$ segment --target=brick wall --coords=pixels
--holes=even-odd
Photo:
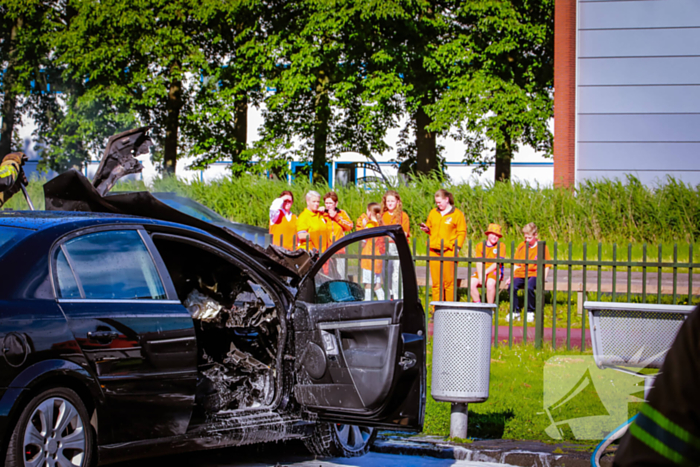
[[[575,142],[576,64],[576,0],[556,0],[555,5],[554,81],[554,186],[573,186],[575,182]]]

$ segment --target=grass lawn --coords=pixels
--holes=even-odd
[[[469,404],[469,429],[468,434],[470,438],[507,439],[526,439],[556,442],[544,430],[552,423],[543,408],[544,370],[546,361],[556,356],[571,356],[572,360],[592,353],[586,352],[559,350],[553,351],[548,344],[541,350],[537,350],[531,345],[515,345],[510,349],[506,347],[492,348],[491,361],[490,394],[487,402]],[[449,437],[450,403],[436,402],[430,395],[432,368],[432,340],[428,341],[428,392],[424,434]],[[564,438],[574,442],[575,437],[571,435]],[[629,407],[637,407],[637,403]]]

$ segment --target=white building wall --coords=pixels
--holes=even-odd
[[[578,18],[576,176],[577,181],[599,178],[624,178],[631,173],[647,185],[665,182],[667,175],[694,184],[700,183],[700,0],[578,0]]]

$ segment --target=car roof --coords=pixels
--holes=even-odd
[[[83,223],[89,223],[90,220],[100,221],[111,220],[136,221],[140,223],[157,223],[152,220],[140,217],[128,215],[119,215],[108,213],[80,212],[56,211],[24,211],[4,210],[0,212],[0,226],[14,227],[35,230],[43,230],[57,225],[76,222]]]

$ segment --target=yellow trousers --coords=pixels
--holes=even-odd
[[[452,301],[454,298],[454,290],[455,262],[451,261],[430,261],[430,270],[432,282],[432,301]],[[443,251],[443,257],[455,257],[455,251]],[[430,256],[440,256],[440,250],[430,249]],[[440,274],[442,264],[442,283],[440,280]]]

